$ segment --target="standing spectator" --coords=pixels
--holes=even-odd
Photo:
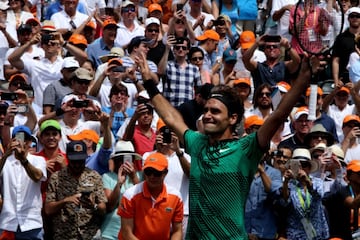
[[[41,215],[42,204],[41,191],[41,182],[46,181],[47,176],[46,169],[46,164],[43,157],[33,155],[28,152],[31,142],[31,132],[29,128],[25,126],[16,126],[11,133],[12,139],[6,151],[0,161],[0,169],[1,175],[3,204],[0,215],[0,229],[14,233],[14,239],[43,239],[43,223]]]
[[[12,38],[16,41],[18,40],[16,32],[16,30],[21,24],[26,22],[29,19],[33,18],[33,15],[29,12],[23,10],[24,4],[25,6],[25,1],[23,0],[12,0],[8,2],[10,7],[7,11],[6,24],[7,22],[7,28]]]
[[[292,35],[289,32],[290,11],[293,6],[295,6],[295,5],[297,1],[295,0],[272,0],[272,4],[271,13],[272,20],[277,22],[277,35],[279,35],[285,38],[286,38],[290,43],[292,39]]]
[[[104,240],[117,240],[121,224],[120,218],[117,213],[120,201],[125,191],[139,182],[140,176],[140,172],[136,171],[134,164],[134,160],[141,161],[141,156],[135,152],[132,142],[119,140],[116,144],[114,151],[111,155],[109,160],[113,162],[113,171],[102,174],[105,195],[109,201],[106,203],[107,213],[102,224],[101,231],[101,235]]]
[[[117,35],[117,31],[118,27],[116,22],[112,19],[108,19],[103,22],[103,30],[102,37],[99,38],[90,44],[88,46],[86,51],[88,55],[88,58],[93,62],[95,69],[100,65],[103,63],[101,61],[99,57],[110,53],[111,49],[114,47],[118,47],[118,45],[115,41]]]
[[[164,95],[174,107],[178,107],[183,103],[194,98],[194,88],[202,85],[199,68],[191,63],[187,63],[186,58],[189,51],[190,45],[190,40],[187,38],[180,38],[174,39],[173,37],[169,37],[168,40],[165,53],[159,67],[159,74],[165,74],[165,78],[163,83],[164,87],[163,92]],[[175,60],[167,62],[167,56],[170,50],[171,45],[172,47],[173,45]]]
[[[196,47],[191,47],[188,54],[188,60],[194,65],[198,67],[201,75],[201,80],[202,84],[204,84],[208,83],[208,84],[212,83],[212,78],[209,74],[208,71],[204,71],[203,65],[204,61],[204,53],[200,48]]]
[[[345,83],[349,82],[349,73],[346,67],[349,61],[350,54],[355,51],[355,37],[360,31],[360,7],[351,7],[348,11],[349,28],[339,35],[338,35],[336,39],[333,47],[332,60],[332,76],[334,80],[335,86],[342,86],[341,82],[345,84]]]
[[[215,63],[215,60],[215,59],[212,59],[212,53],[216,51],[220,38],[219,34],[216,31],[212,30],[205,30],[203,34],[195,38],[199,41],[199,46],[197,47],[201,48],[204,53],[204,70],[208,71],[210,75],[216,72],[217,71],[213,71],[213,67]],[[220,61],[218,60],[216,60],[216,61]]]
[[[180,192],[172,187],[163,182],[168,172],[168,161],[164,155],[160,153],[153,153],[148,156],[144,163],[143,169],[144,173],[145,181],[138,184],[125,191],[121,200],[121,204],[118,209],[118,213],[121,217],[121,228],[119,234],[119,239],[129,239],[133,238],[144,239],[170,239],[182,240],[183,203]],[[155,218],[157,221],[150,220]]]
[[[283,81],[289,82],[289,75],[294,73],[299,69],[300,58],[296,51],[292,47],[290,43],[286,38],[282,38],[278,41],[267,36],[268,35],[263,35],[243,54],[243,58],[244,64],[247,70],[251,71],[254,81],[254,85],[255,89],[263,83],[267,83],[271,85],[271,86],[275,86],[278,82]],[[264,46],[264,52],[266,57],[266,61],[260,62],[252,60],[253,55],[255,51],[259,46]],[[291,59],[288,61],[281,61],[280,58],[281,54],[280,47],[285,47],[285,49],[289,54]]]
[[[69,161],[69,165],[61,170],[53,174],[50,178],[46,196],[45,209],[45,213],[53,216],[54,233],[53,240],[68,239],[91,239],[94,237],[101,225],[101,219],[106,211],[106,198],[104,194],[103,186],[101,176],[95,171],[85,167],[85,160],[87,157],[87,149],[85,143],[81,141],[71,141],[66,148],[66,154]]]
[[[134,3],[128,0],[126,0],[122,2],[121,7],[121,20],[119,24],[118,23],[119,28],[117,30],[117,35],[115,40],[116,44],[123,48],[127,48],[126,47],[134,37],[139,36],[144,36],[144,27],[140,25],[137,21],[136,16],[136,8]]]
[[[203,34],[203,32],[206,28],[208,26],[209,22],[214,20],[214,16],[211,14],[202,11],[202,1],[196,0],[189,0],[190,11],[186,14],[186,19],[191,22],[193,30],[195,34],[195,36],[199,36]]]
[[[217,19],[212,22],[215,28],[215,31],[219,34],[220,38],[217,51],[212,54],[212,58],[213,58],[217,59],[222,57],[225,50],[229,48],[234,48],[233,46],[235,42],[235,39],[231,31],[231,22],[230,18],[226,15],[220,15]]]

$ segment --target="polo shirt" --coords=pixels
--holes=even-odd
[[[109,54],[111,49],[106,46],[102,37],[97,39],[96,40],[87,46],[86,52],[88,56],[88,59],[94,63],[95,67],[95,70],[99,65],[103,64],[102,63],[99,57],[105,55]],[[113,46],[111,47],[119,47],[119,45],[115,42]]]
[[[134,235],[139,239],[147,239],[166,240],[170,239],[170,234],[171,224],[175,222],[182,222],[183,218],[183,204],[180,193],[175,189],[164,184],[162,191],[155,200],[151,195],[146,182],[141,182],[125,191],[123,196],[117,213],[122,217],[132,219],[134,220]],[[117,238],[122,239],[121,228]]]
[[[117,33],[115,41],[116,44],[123,48],[128,44],[130,43],[131,39],[137,36],[144,36],[145,32],[145,28],[139,24],[135,19],[134,21],[134,29],[131,31],[125,26],[123,22],[120,22],[118,25]]]
[[[280,61],[272,67],[272,68],[267,65],[266,62],[257,62],[257,66],[256,70],[252,71],[252,76],[254,80],[254,88],[257,89],[261,84],[266,83],[270,84],[271,86],[275,86],[278,82],[283,81],[287,81],[288,77],[288,72],[286,68],[284,61]]]
[[[27,155],[27,159],[31,165],[38,169],[40,169],[43,175],[39,182],[34,182],[28,175],[25,169],[21,164],[20,161],[15,158],[14,154],[10,155],[6,160],[1,174],[1,178],[3,191],[3,206],[0,215],[0,229],[15,232],[16,232],[19,225],[21,232],[42,228],[43,224],[41,214],[42,205],[41,186],[41,182],[46,181],[47,177],[46,163],[43,157],[33,155],[29,153]]]
[[[62,69],[63,59],[59,55],[56,60],[52,62],[47,58],[41,58],[40,60],[28,59],[24,65],[24,69],[23,71],[31,76],[29,83],[33,86],[34,92],[34,103],[42,109],[43,103],[43,94],[46,88],[49,84],[62,78],[61,69]]]

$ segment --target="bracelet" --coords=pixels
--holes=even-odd
[[[180,153],[176,152],[176,154],[179,158],[184,156],[184,152],[182,150]]]
[[[147,91],[150,97],[151,98],[152,98],[156,95],[161,93],[160,92],[152,79],[148,79],[150,80],[146,80],[143,85],[144,85],[144,87]]]
[[[55,116],[60,116],[64,114],[65,112],[61,107],[57,109],[55,113],[57,115]]]
[[[65,40],[62,46],[64,49],[66,47],[68,42],[66,41]]]

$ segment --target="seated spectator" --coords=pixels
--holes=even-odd
[[[164,179],[168,172],[168,162],[165,156],[160,153],[154,153],[149,155],[145,161],[143,169],[144,173],[145,181],[138,184],[125,191],[121,200],[121,207],[118,208],[118,213],[121,217],[121,228],[118,237],[121,239],[135,238],[143,239],[147,238],[152,239],[182,239],[183,204],[180,192],[164,183]],[[156,209],[158,216],[158,221],[156,222],[145,220],[154,215],[150,213],[150,209]],[[137,207],[142,205],[142,210]],[[172,209],[168,209],[170,205]]]

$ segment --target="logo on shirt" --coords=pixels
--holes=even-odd
[[[169,212],[168,213],[172,212],[172,208],[168,207],[166,207],[165,210],[165,212]]]

